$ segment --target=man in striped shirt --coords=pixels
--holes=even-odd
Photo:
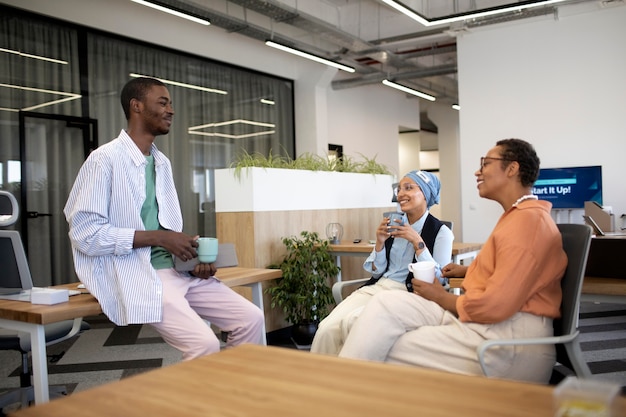
[[[109,319],[118,325],[149,323],[156,328],[165,341],[182,352],[184,361],[220,350],[219,340],[203,319],[207,319],[228,334],[227,347],[245,343],[262,343],[264,316],[260,309],[215,278],[216,268],[213,264],[198,264],[191,273],[174,270],[173,255],[185,261],[196,257],[197,237],[182,233],[183,221],[170,161],[153,143],[157,136],[169,133],[174,112],[168,90],[161,81],[150,78],[134,78],[125,85],[121,94],[121,102],[128,124],[118,137],[91,153],[80,170],[63,211],[69,224],[75,268],[79,279],[98,300]]]

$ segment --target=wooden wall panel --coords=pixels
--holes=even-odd
[[[249,212],[217,212],[217,236],[220,242],[230,242],[235,244],[240,266],[265,268],[282,260],[286,252],[282,239],[289,236],[298,236],[302,230],[318,232],[321,238],[326,238],[326,227],[328,223],[335,222],[342,224],[344,231],[343,240],[358,238],[365,240],[374,239],[375,230],[382,217],[383,212],[393,210],[394,206],[387,208],[373,208],[283,211]],[[267,332],[289,326],[280,310],[271,308],[269,296],[264,296]],[[363,257],[342,257],[342,276],[346,279],[360,278],[366,275],[362,269]],[[266,282],[265,287],[273,284]]]

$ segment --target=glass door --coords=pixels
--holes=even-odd
[[[87,156],[97,145],[97,121],[93,119],[59,115],[27,112],[19,112],[21,178],[20,202],[21,212],[21,234],[35,286],[55,285],[77,281],[73,265],[70,242],[68,236],[68,226],[63,213],[63,209],[72,185],[81,166]]]

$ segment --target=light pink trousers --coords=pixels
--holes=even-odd
[[[258,307],[222,283],[217,278],[201,279],[192,277],[184,273],[179,273],[172,268],[156,270],[163,284],[163,311],[161,323],[150,323],[160,334],[166,342],[183,353],[183,360],[190,360],[206,354],[214,353],[220,351],[220,341],[212,329],[204,320],[207,320],[228,334],[226,348],[246,343],[261,344],[264,330],[264,314]]]
[[[525,338],[553,336],[552,319],[525,313],[517,313],[508,320],[493,324],[463,323],[452,314],[435,303],[412,293],[396,291],[386,291],[375,295],[362,312],[351,328],[339,356],[349,358],[369,360],[417,366],[470,375],[483,375],[476,352],[477,346],[485,340],[504,338]],[[555,345],[533,345],[531,346],[499,347],[490,349],[485,356],[489,376],[541,383],[548,383],[555,360]]]

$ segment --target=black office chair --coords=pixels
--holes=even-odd
[[[5,407],[19,402],[24,408],[34,401],[34,389],[32,385],[29,358],[31,350],[31,342],[29,333],[0,329],[0,350],[12,350],[19,351],[22,357],[20,379],[20,387],[0,394],[0,416],[4,415],[2,411]],[[45,339],[47,345],[55,344],[73,337],[80,332],[89,328],[88,324],[80,319],[76,319],[45,325]],[[0,190],[0,227],[10,226],[17,220],[19,211],[17,202],[11,193]],[[66,386],[50,386],[51,396],[67,394]],[[0,270],[3,262],[0,258]]]
[[[516,345],[555,344],[557,356],[550,383],[557,383],[567,375],[572,373],[581,378],[591,377],[591,371],[583,358],[580,343],[578,324],[580,299],[585,270],[591,239],[592,231],[589,226],[580,224],[559,224],[558,227],[562,235],[563,247],[568,259],[567,269],[561,281],[562,293],[561,318],[553,321],[554,337],[519,339],[502,339],[485,341],[478,347],[477,352],[483,373],[488,376],[490,372],[485,364],[485,355],[487,350],[495,346]]]

